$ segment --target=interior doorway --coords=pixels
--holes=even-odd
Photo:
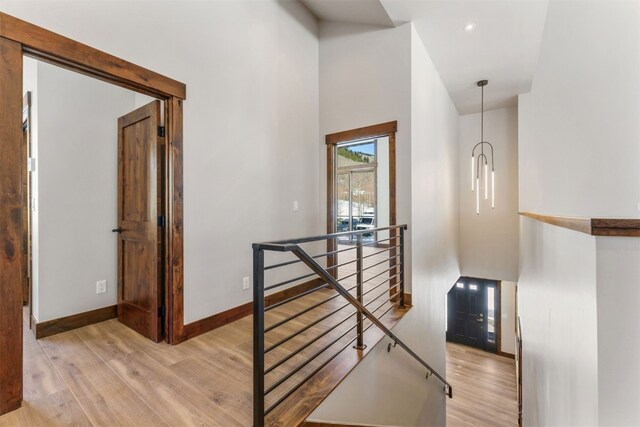
[[[162,101],[31,58],[24,58],[23,88],[29,91],[26,99],[33,100],[32,116],[25,136],[34,136],[23,156],[23,265],[23,281],[33,289],[29,326],[38,338],[117,317],[120,322],[155,342],[164,339],[167,330],[165,305],[166,238],[166,148]],[[34,243],[32,252],[28,242]]]
[[[165,200],[167,213],[165,282],[167,291],[167,342],[176,344],[185,340],[184,316],[183,181],[183,104],[186,97],[186,85],[177,81],[66,37],[0,12],[0,53],[0,85],[3,91],[0,101],[0,149],[0,198],[4,201],[0,206],[0,238],[4,249],[0,254],[2,273],[0,277],[0,324],[5,332],[0,337],[0,379],[0,415],[20,407],[23,394],[23,279],[23,252],[20,247],[23,231],[23,119],[23,68],[25,55],[43,61],[165,101],[166,138],[169,142],[165,149],[167,175]]]
[[[466,277],[461,277],[447,294],[447,330],[446,335],[447,341],[471,346],[494,353],[499,353],[500,325],[500,282],[491,280]]]

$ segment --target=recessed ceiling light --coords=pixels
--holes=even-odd
[[[467,32],[471,32],[472,31],[476,28],[476,24],[472,22],[469,23],[468,23],[464,26],[464,30]]]

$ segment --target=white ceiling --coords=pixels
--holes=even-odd
[[[542,38],[548,1],[542,0],[381,0],[394,23],[412,21],[460,114],[474,113],[480,111],[480,90],[475,84],[477,80],[486,79],[490,82],[485,88],[485,110],[516,104],[518,94],[529,92]],[[464,26],[471,22],[477,25],[471,33],[464,30]]]
[[[395,24],[412,21],[460,114],[480,112],[480,90],[476,85],[477,80],[486,79],[490,82],[485,88],[485,109],[489,110],[517,104],[517,95],[530,91],[534,69],[537,61],[545,22],[548,0],[301,0],[320,20],[382,25]],[[464,31],[464,26],[471,22],[476,24],[476,28],[470,32]]]
[[[299,0],[320,20],[349,23],[377,25],[392,27],[393,23],[379,0]]]

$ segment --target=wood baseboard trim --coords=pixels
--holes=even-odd
[[[22,404],[22,399],[19,399],[21,400],[9,402],[0,406],[0,416],[16,410],[20,408]]]
[[[113,305],[85,312],[59,318],[38,323],[32,318],[32,330],[34,331],[36,339],[44,338],[50,336],[69,331],[93,324],[108,320],[117,317],[117,305]]]
[[[497,355],[501,356],[512,359],[516,360],[515,359],[515,355],[510,353],[499,351],[498,351]]]
[[[253,310],[253,302],[249,302],[185,325],[184,341],[211,331],[228,324],[243,318],[252,314]],[[325,282],[319,279],[315,279],[269,295],[265,297],[265,306],[267,307],[300,294],[323,284]]]
[[[580,232],[594,236],[640,237],[640,219],[618,219],[566,217],[536,214],[531,212],[520,212],[520,215],[539,221]]]
[[[410,306],[412,306],[412,294],[407,292],[405,292],[404,297],[405,305]]]

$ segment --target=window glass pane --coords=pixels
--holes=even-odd
[[[352,217],[357,219],[357,223],[354,230],[370,230],[376,228],[375,220],[376,210],[375,175],[375,171],[351,171],[351,191]],[[363,241],[374,241],[374,233],[362,233]]]
[[[463,290],[465,286],[464,283],[457,283],[456,286],[458,288],[463,288]]]
[[[344,232],[353,231],[355,227],[352,219],[352,223],[350,226],[350,217],[349,213],[350,201],[350,173],[342,173],[337,176],[336,196],[337,200],[336,213],[337,211],[336,225],[336,232]],[[349,236],[341,237],[340,240],[350,240]]]
[[[370,141],[370,142],[345,146],[338,146],[337,151],[337,164],[338,168],[344,167],[357,166],[372,164],[375,162],[375,141]]]
[[[470,284],[469,287],[470,290],[476,291],[478,290],[478,286],[475,284]]]
[[[487,304],[488,309],[487,311],[488,329],[487,342],[494,343],[496,339],[495,328],[495,287],[487,287]]]

